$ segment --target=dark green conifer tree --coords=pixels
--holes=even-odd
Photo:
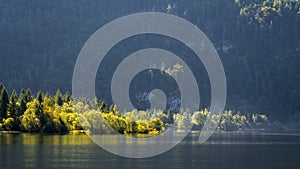
[[[44,97],[42,92],[40,91],[39,91],[36,97],[36,99],[39,101],[40,105],[43,101]]]
[[[60,106],[64,105],[63,104],[62,93],[61,94],[60,89],[58,89],[55,96],[55,103]]]
[[[13,90],[9,100],[8,109],[8,111],[7,116],[10,117],[14,118],[14,119],[18,117],[19,115],[19,105],[17,104],[18,100],[18,96],[16,90]]]
[[[8,94],[6,89],[3,84],[2,89],[2,91],[0,91],[0,119],[4,119],[7,118],[7,112],[9,100]]]
[[[22,115],[23,115],[27,108],[26,105],[27,104],[26,97],[26,91],[25,89],[21,89],[20,94],[18,99],[19,105],[19,114]]]

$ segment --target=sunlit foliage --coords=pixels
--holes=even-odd
[[[68,93],[62,95],[58,89],[56,95],[52,96],[47,93],[38,92],[37,96],[34,99],[29,88],[26,92],[23,88],[18,99],[17,91],[13,91],[9,98],[3,84],[1,85],[2,91],[1,101],[2,111],[2,115],[0,119],[0,130],[11,131],[33,132],[38,133],[67,133],[73,131],[78,131],[87,130],[92,133],[112,133],[116,131],[122,134],[158,134],[172,126],[180,130],[185,129],[193,125],[195,129],[201,129],[207,120],[212,124],[217,125],[219,130],[239,130],[249,128],[263,128],[268,127],[270,123],[267,116],[263,114],[252,114],[250,115],[238,113],[234,113],[231,111],[226,111],[221,115],[213,115],[206,109],[192,113],[190,112],[176,113],[170,110],[166,112],[161,110],[143,111],[134,110],[123,113],[119,112],[116,105],[111,105],[108,110],[105,101],[99,101],[95,99],[89,102],[84,99],[75,103]]]
[[[264,0],[253,2],[254,1],[244,0],[235,0],[236,3],[241,7],[240,11],[240,15],[244,15],[249,16],[251,20],[255,20],[261,23],[273,24],[272,17],[280,16],[289,11],[296,14],[300,14],[300,1],[298,0]]]

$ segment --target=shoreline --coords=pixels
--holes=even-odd
[[[244,130],[233,130],[229,131],[217,130],[212,133],[278,133],[282,134],[287,133],[287,134],[291,132],[294,133],[300,133],[300,130],[286,129],[282,130],[278,130],[260,129],[248,129]],[[76,130],[66,133],[40,133],[15,131],[0,131],[0,135],[3,134],[21,134],[40,135],[84,135],[84,134],[88,135],[89,133],[89,131],[81,130]],[[123,134],[121,135],[130,136],[142,136],[140,137],[147,136],[152,136],[161,135],[152,133],[151,134],[135,133],[126,133],[128,134]],[[198,130],[192,130],[187,134],[197,134],[202,132]],[[101,135],[115,135],[111,133],[102,133],[104,134],[99,134]],[[181,133],[184,131],[179,130],[175,132],[177,133]],[[94,134],[97,135],[99,135],[98,134]]]

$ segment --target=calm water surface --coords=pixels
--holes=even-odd
[[[85,168],[114,169],[151,168],[160,169],[177,168],[218,169],[300,169],[300,133],[249,133],[234,132],[230,133],[216,133],[204,144],[197,144],[198,134],[189,134],[183,142],[171,150],[165,153],[155,157],[143,159],[131,159],[119,157],[103,150],[91,141],[87,135],[44,135],[22,134],[0,134],[0,169],[7,168],[11,169],[15,168],[19,169],[26,168],[46,168],[57,169],[65,168],[76,169]],[[108,141],[113,137],[108,136]]]

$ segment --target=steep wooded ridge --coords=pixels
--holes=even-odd
[[[53,94],[58,87],[63,91],[71,91],[72,75],[76,59],[80,50],[87,39],[99,28],[112,20],[131,13],[152,11],[168,13],[184,18],[196,25],[204,32],[213,43],[218,51],[225,68],[228,86],[227,109],[241,110],[242,112],[265,113],[272,119],[290,123],[299,123],[300,115],[299,103],[300,97],[300,14],[298,0],[257,0],[253,1],[243,0],[162,0],[139,1],[121,0],[86,0],[66,1],[54,0],[48,1],[30,0],[10,1],[0,0],[0,82],[4,83],[10,94],[14,88],[18,91],[22,88],[31,88],[33,92],[46,91]],[[134,51],[148,47],[161,47],[172,50],[185,59],[190,53],[181,51],[186,47],[172,39],[166,38],[162,40],[155,36],[137,36],[118,44],[104,61],[105,69],[99,69],[96,81],[98,98],[109,101],[110,81],[113,71],[123,58]],[[192,59],[185,61],[190,64],[198,82],[205,87],[209,86],[205,69],[197,66]],[[204,101],[203,107],[207,107],[209,102],[209,91],[205,93],[200,90]],[[136,84],[150,79],[136,79]]]

